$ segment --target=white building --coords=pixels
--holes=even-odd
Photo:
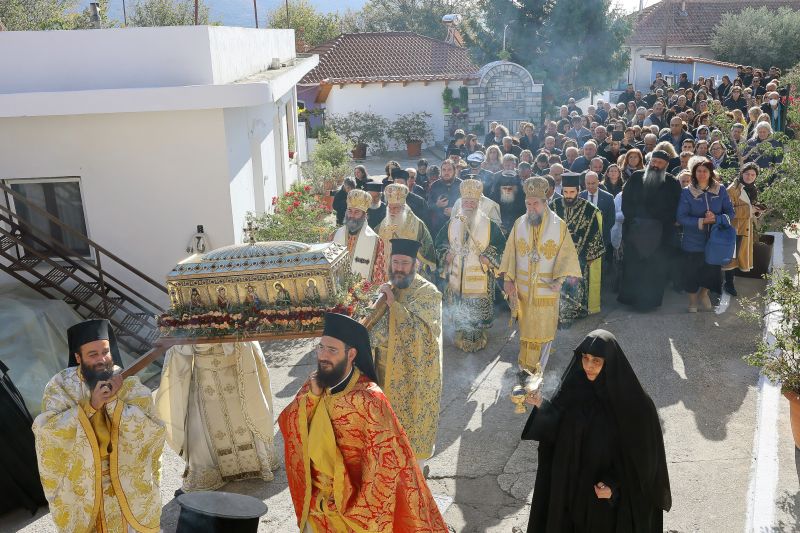
[[[441,41],[409,32],[386,32],[343,34],[333,41],[309,50],[319,56],[319,65],[301,80],[298,87],[298,96],[308,109],[324,108],[326,114],[346,114],[352,111],[368,111],[382,116],[391,122],[399,115],[412,112],[426,112],[431,114],[430,121],[434,142],[442,142],[450,139],[445,137],[446,123],[443,95],[445,89],[450,87],[456,100],[460,95],[460,89],[479,69],[471,61],[467,50],[458,44]],[[320,121],[312,119],[310,124],[318,125]],[[390,148],[405,148],[394,146],[389,142]]]
[[[0,32],[0,179],[19,192],[155,280],[162,282],[167,272],[186,254],[187,242],[201,223],[213,248],[241,242],[246,212],[263,212],[297,177],[297,165],[288,159],[289,143],[297,133],[296,83],[317,65],[317,56],[297,57],[293,30],[264,30],[227,27],[186,26],[182,27],[108,29],[80,31]],[[166,294],[154,295],[166,306]]]

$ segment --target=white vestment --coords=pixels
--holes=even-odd
[[[502,226],[502,222],[499,204],[487,197],[482,195],[479,202],[478,209],[499,226]],[[456,200],[456,201],[451,210],[451,219],[461,214],[461,207],[462,199],[460,198]]]
[[[214,490],[231,481],[250,478],[260,478],[270,482],[277,464],[273,446],[273,410],[268,371],[260,345],[256,342],[173,346],[167,353],[160,386],[155,393],[156,413],[166,426],[166,441],[186,462],[183,491]]]

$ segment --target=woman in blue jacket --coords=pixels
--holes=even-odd
[[[727,216],[730,221],[734,218],[734,210],[726,189],[722,186],[715,173],[713,163],[704,157],[695,156],[690,159],[688,165],[691,172],[691,184],[683,189],[677,212],[677,219],[683,228],[681,247],[684,252],[684,288],[689,294],[689,303],[688,312],[693,313],[698,311],[698,300],[702,311],[713,311],[708,291],[721,293],[721,266],[711,265],[705,262],[705,247],[711,228],[720,216]]]

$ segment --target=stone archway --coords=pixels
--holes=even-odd
[[[542,84],[534,81],[531,75],[523,66],[507,61],[496,61],[485,65],[467,82],[469,98],[470,121],[474,127],[481,127],[486,132],[491,121],[500,122],[512,132],[517,132],[520,122],[525,121],[540,125],[542,98]]]

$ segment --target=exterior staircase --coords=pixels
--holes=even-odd
[[[135,357],[148,352],[158,336],[157,316],[163,312],[161,306],[118,278],[123,277],[131,283],[167,294],[165,287],[88,238],[80,231],[66,224],[13,190],[8,184],[0,180],[0,191],[4,201],[0,202],[0,269],[14,278],[47,298],[63,300],[85,319],[106,318],[112,323],[120,346]],[[19,215],[15,207],[24,204],[27,212],[46,219],[59,227],[63,233],[90,251],[86,256],[78,255],[64,244]]]

